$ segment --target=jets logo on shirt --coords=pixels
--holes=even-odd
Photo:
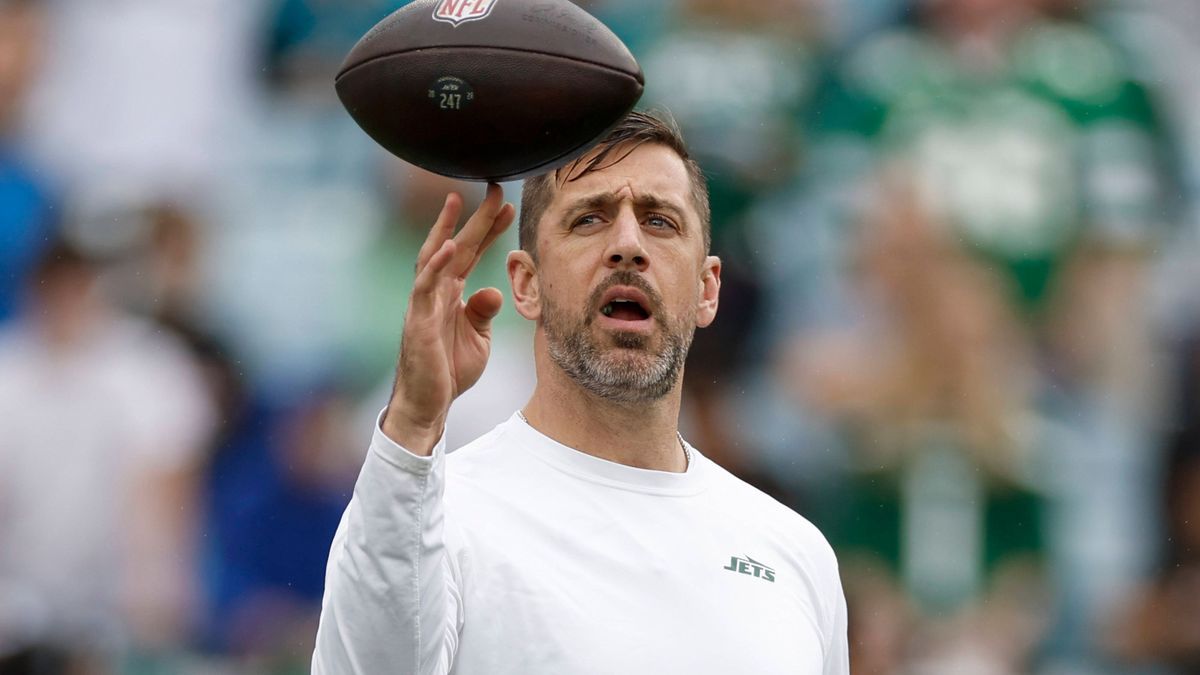
[[[434,20],[446,22],[456,27],[460,24],[469,21],[482,19],[488,16],[499,0],[438,0],[432,16]]]
[[[722,569],[762,579],[773,583],[775,580],[775,571],[774,569],[747,556],[741,557],[731,556],[729,564]]]

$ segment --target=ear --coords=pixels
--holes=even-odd
[[[526,319],[536,322],[540,317],[541,306],[540,299],[540,286],[536,263],[528,252],[523,250],[515,250],[508,253],[507,261],[507,270],[513,294],[514,304],[517,312]]]
[[[711,324],[716,317],[719,301],[721,262],[717,256],[709,256],[705,259],[701,273],[696,320],[697,327],[703,328]]]

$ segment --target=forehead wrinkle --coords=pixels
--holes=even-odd
[[[649,188],[656,191],[671,190],[677,178],[686,186],[689,182],[683,160],[667,146],[655,143],[638,143],[621,153],[618,159],[601,167],[572,177],[567,181],[559,185],[559,193],[572,187],[580,191],[587,190],[590,183],[598,190],[608,187],[615,193],[625,190],[635,193]]]
[[[611,192],[603,192],[593,194],[578,198],[572,201],[570,205],[570,210],[603,208],[619,200],[615,193]]]
[[[636,206],[643,209],[671,210],[680,214],[684,213],[684,206],[668,198],[663,198],[653,194],[646,194],[639,197],[634,200]]]
[[[576,198],[568,205],[568,210],[589,209],[597,209],[607,207],[624,200],[623,192],[633,195],[631,200],[636,208],[644,210],[648,209],[671,210],[682,214],[684,210],[682,205],[669,198],[650,193],[634,194],[632,187],[627,185],[613,191],[601,192]]]
[[[620,161],[555,184],[551,202],[543,213],[543,223],[552,221],[557,225],[563,219],[579,213],[583,209],[611,208],[611,204],[624,192],[634,195],[641,193],[658,199],[660,203],[644,202],[634,205],[641,209],[672,208],[679,224],[687,233],[695,233],[701,228],[702,223],[691,180],[682,159],[665,146],[649,144],[638,146]]]

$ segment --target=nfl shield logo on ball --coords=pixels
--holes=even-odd
[[[468,21],[482,19],[488,16],[499,0],[437,0],[433,14],[433,19],[449,23],[455,26]]]

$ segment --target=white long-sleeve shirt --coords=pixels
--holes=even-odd
[[[448,455],[440,442],[430,457],[415,456],[376,430],[363,469],[331,548],[313,674],[599,675],[741,673],[807,675],[848,675],[846,610],[834,553],[811,523],[738,479],[692,449],[692,462],[684,474],[638,469],[593,457],[555,442],[514,416],[471,444]]]

